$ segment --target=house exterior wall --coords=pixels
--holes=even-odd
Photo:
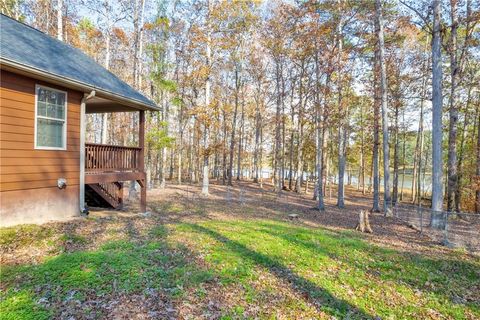
[[[67,219],[79,215],[79,185],[80,105],[82,93],[3,70],[0,70],[0,226],[5,226],[23,223],[41,223],[46,221]],[[35,150],[34,139],[35,115],[35,88],[36,84],[46,86],[67,92],[67,120],[66,150]],[[58,178],[66,178],[67,186],[64,190],[57,187]]]

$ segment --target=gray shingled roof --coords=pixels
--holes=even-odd
[[[135,102],[148,108],[156,108],[155,104],[116,76],[97,63],[81,51],[38,30],[28,26],[4,15],[0,13],[0,58],[20,65],[35,69],[59,77],[68,79],[81,85],[86,85],[97,90],[102,90],[119,97],[135,101]]]

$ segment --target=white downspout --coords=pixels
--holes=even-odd
[[[85,119],[86,109],[86,101],[91,98],[95,96],[95,92],[93,89],[88,96],[85,92],[81,100],[80,109],[80,162],[79,193],[79,208],[81,214],[88,214],[88,210],[86,210],[85,205],[85,145],[86,123]]]

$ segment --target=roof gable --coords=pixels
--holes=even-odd
[[[115,75],[104,68],[80,50],[54,38],[38,30],[28,26],[4,15],[0,13],[0,58],[20,65],[28,67],[90,87],[95,90],[101,90],[124,99],[131,100],[138,104],[150,109],[157,109],[155,103],[150,100],[121,80]]]

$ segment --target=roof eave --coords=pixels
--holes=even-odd
[[[95,89],[97,95],[115,101],[123,105],[129,106],[136,109],[142,110],[159,111],[158,107],[154,105],[148,104],[138,100],[125,97],[97,87],[66,77],[57,75],[23,64],[17,62],[0,56],[0,66],[4,69],[12,69],[17,70],[26,75],[33,75],[39,78],[54,82],[55,84],[64,86],[73,89],[88,93]]]

